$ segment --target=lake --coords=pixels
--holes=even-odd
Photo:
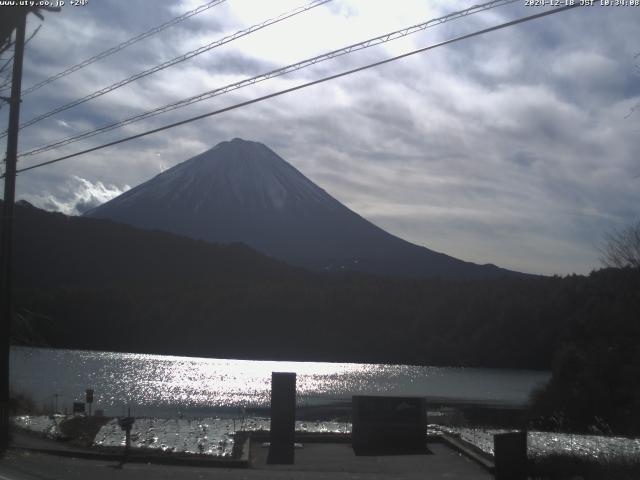
[[[101,409],[109,416],[122,415],[129,406],[133,415],[153,417],[200,416],[223,412],[236,413],[244,409],[267,407],[269,403],[271,371],[297,372],[297,402],[299,406],[320,406],[348,402],[353,394],[412,395],[447,402],[470,402],[494,405],[519,406],[525,405],[531,392],[550,378],[550,372],[500,369],[405,366],[397,365],[308,362],[255,361],[71,350],[11,347],[11,384],[14,391],[27,393],[41,406],[52,408],[57,400],[59,411],[70,410],[74,401],[83,401],[86,388],[95,389],[93,409]]]

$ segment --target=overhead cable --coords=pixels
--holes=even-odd
[[[136,139],[196,121],[243,107],[321,83],[332,80],[375,67],[430,50],[467,39],[529,21],[576,8],[582,5],[576,4],[564,6],[504,23],[431,45],[406,53],[360,67],[316,80],[240,103],[157,128],[94,147],[17,170],[18,173],[24,172],[72,158]]]
[[[117,45],[99,53],[48,78],[22,91],[20,95],[24,96],[44,86],[70,74],[126,48],[140,41],[158,33],[185,20],[220,4],[227,0],[213,0],[170,20],[164,23],[131,38]]]
[[[24,128],[30,126],[56,114],[72,108],[108,93],[121,87],[155,73],[202,54],[215,48],[228,43],[279,22],[329,2],[332,0],[315,0],[310,3],[284,13],[276,17],[269,19],[216,41],[203,46],[143,71],[130,76],[122,80],[45,113],[23,123],[19,128]]]
[[[140,121],[145,119],[183,107],[248,86],[301,69],[360,50],[392,41],[443,23],[501,6],[513,3],[520,0],[496,0],[455,12],[409,27],[391,32],[320,55],[246,79],[168,104],[149,111],[134,115],[119,121],[111,123],[95,129],[86,131],[28,151],[20,155],[21,157],[33,155],[66,145]]]

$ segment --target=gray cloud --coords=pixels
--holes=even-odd
[[[640,100],[640,80],[633,55],[640,51],[640,42],[635,40],[640,8],[596,8],[571,11],[447,47],[166,132],[20,175],[18,196],[45,207],[75,213],[204,150],[236,136],[264,142],[335,197],[376,224],[410,241],[468,260],[539,273],[585,273],[598,266],[597,244],[605,231],[637,220],[640,201],[638,114],[628,114]],[[367,4],[343,0],[330,7],[287,22],[302,29],[283,47],[268,49],[269,31],[155,75],[21,132],[23,149],[104,123],[285,64],[293,51],[301,51],[300,59],[326,51],[320,34],[310,30],[312,21],[332,22],[344,44],[367,37],[336,28],[366,22]],[[94,9],[67,9],[57,17],[49,15],[38,37],[29,45],[24,84],[29,84],[196,5],[136,2],[125,16],[118,2],[104,2]],[[245,26],[229,1],[207,14],[64,79],[25,98],[24,119]],[[40,156],[39,161],[221,107],[434,42],[535,11],[515,5],[428,30],[396,45],[358,52],[279,79],[267,82]],[[409,15],[398,9],[370,29],[380,34]],[[462,7],[443,2],[434,4],[440,13]],[[62,55],[52,53],[51,44],[69,44]],[[286,21],[273,30],[287,32]]]

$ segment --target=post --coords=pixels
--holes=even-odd
[[[86,389],[85,400],[88,405],[88,416],[92,416],[92,406],[94,394],[94,390],[92,389]]]
[[[131,438],[131,430],[134,423],[135,423],[135,419],[131,416],[129,407],[128,412],[128,416],[120,419],[119,418],[118,422],[121,428],[125,433],[125,447],[122,459],[120,465],[121,467],[127,460],[130,452]]]
[[[271,409],[270,444],[267,460],[267,464],[294,464],[295,410],[296,378],[296,373],[280,373],[272,372]]]
[[[20,110],[22,69],[24,50],[25,32],[27,9],[24,14],[18,15],[17,19],[9,118],[7,144],[2,225],[0,253],[0,369],[0,451],[4,451],[8,447],[9,439],[9,385],[10,363],[10,344],[12,309],[12,288],[11,283],[12,265],[13,218],[15,195],[15,184]]]

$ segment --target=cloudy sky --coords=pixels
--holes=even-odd
[[[598,249],[604,233],[640,220],[640,110],[640,59],[640,7],[595,7],[574,9],[441,48],[141,139],[18,175],[17,197],[49,209],[76,215],[223,141],[236,137],[263,142],[340,201],[379,226],[409,241],[470,261],[495,264],[515,270],[547,274],[586,273],[599,266]],[[369,0],[336,0],[211,51],[21,130],[20,152],[344,46],[474,5],[475,1],[404,0],[397,2]],[[21,117],[24,121],[131,75],[303,4],[305,0],[230,0],[25,96]],[[26,47],[24,89],[93,55],[200,5],[204,0],[175,1],[137,0],[90,0],[85,7],[65,5],[60,13],[47,14],[44,22],[31,15],[27,31],[43,26]],[[526,6],[523,1],[453,21],[387,44],[356,52],[55,150],[19,160],[22,167],[393,56],[545,9]],[[0,109],[1,127],[6,128],[8,108]]]

